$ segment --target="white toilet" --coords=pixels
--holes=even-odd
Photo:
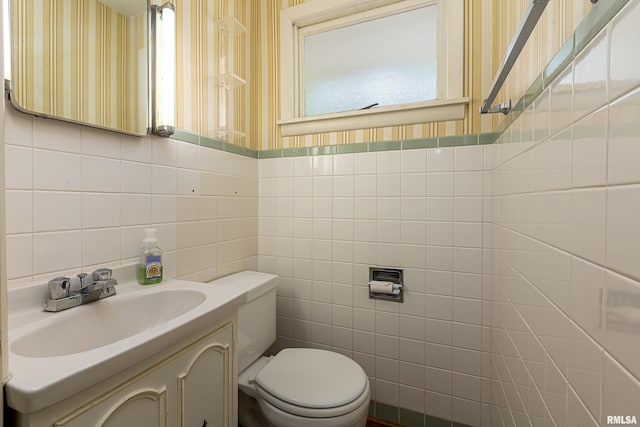
[[[271,425],[275,427],[362,427],[366,425],[370,395],[369,382],[366,374],[357,363],[343,355],[325,350],[301,348],[286,348],[273,357],[261,356],[276,340],[276,288],[278,276],[250,271],[245,271],[211,282],[211,284],[239,288],[247,291],[247,303],[240,308],[238,314],[238,353],[239,423],[244,427]]]

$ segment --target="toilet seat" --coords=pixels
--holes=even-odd
[[[335,417],[349,413],[368,403],[369,395],[369,387],[367,375],[356,362],[338,353],[315,349],[295,348],[281,350],[256,376],[255,381],[258,395],[268,403],[286,412],[304,417],[317,418]]]

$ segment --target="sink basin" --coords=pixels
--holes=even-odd
[[[142,295],[132,295],[126,298],[105,299],[96,303],[76,308],[71,323],[68,317],[54,317],[51,322],[19,338],[11,344],[11,352],[22,356],[39,358],[65,355],[82,352],[110,344],[155,327],[173,319],[200,305],[205,299],[205,294],[199,291],[174,289]]]
[[[32,414],[71,397],[140,363],[144,363],[163,352],[180,350],[183,344],[200,338],[216,323],[232,315],[246,300],[246,293],[241,289],[173,279],[151,286],[141,286],[135,280],[133,266],[122,266],[119,271],[114,268],[114,276],[118,278],[117,295],[57,313],[45,312],[42,307],[48,296],[47,284],[34,284],[12,289],[8,291],[9,319],[9,365],[12,377],[4,388],[7,405],[22,414]]]

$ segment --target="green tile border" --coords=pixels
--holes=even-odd
[[[200,135],[196,134],[186,131],[180,129],[176,129],[174,133],[170,137],[171,139],[178,140],[192,144],[199,145]]]
[[[478,134],[472,134],[468,135],[448,136],[438,137],[438,148],[446,148],[460,146],[478,145]]]
[[[278,158],[283,157],[282,152],[284,151],[281,149],[277,149],[275,150],[268,150],[258,151],[258,157],[259,159],[263,159]]]
[[[428,415],[425,415],[425,427],[451,427],[453,423],[452,421],[447,420],[432,416]]]
[[[230,152],[234,154],[243,155],[245,155],[247,149],[244,147],[239,146],[234,144],[225,143],[224,147],[224,151],[226,152]]]
[[[245,156],[258,160],[258,154],[259,152],[255,150],[247,149],[245,147],[246,152]]]
[[[180,129],[176,129],[174,133],[169,137],[172,139],[208,148],[240,155],[251,158],[258,159],[258,151],[220,140],[203,136]]]
[[[223,151],[225,142],[219,140],[206,137],[200,137],[200,145],[205,147]]]
[[[248,148],[229,143],[225,143],[224,147],[224,151],[240,155],[247,157],[258,158],[257,156],[257,152],[254,150],[248,149]]]
[[[309,154],[309,147],[302,147],[300,148],[294,148],[283,150],[282,151],[283,157],[293,157],[308,156]]]
[[[519,101],[513,104],[512,104],[510,113],[514,114],[518,116],[526,109],[525,96],[523,96]]]
[[[349,144],[340,144],[336,146],[337,149],[336,154],[345,154],[352,153],[369,152],[369,143],[351,143]]]
[[[404,408],[370,400],[368,416],[384,421],[400,425],[404,427],[471,427],[464,424],[432,416]]]
[[[209,148],[232,153],[256,159],[269,159],[287,157],[299,157],[338,154],[349,154],[367,152],[379,152],[420,149],[443,148],[451,148],[461,146],[488,145],[496,142],[503,130],[496,132],[455,136],[449,136],[439,137],[365,143],[341,144],[337,145],[264,150],[259,151],[229,143],[220,140],[196,135],[185,131],[177,130],[171,138],[177,140]],[[512,120],[505,119],[510,125]]]
[[[548,87],[551,83],[570,63],[575,57],[574,40],[576,36],[572,35],[567,40],[545,67],[542,73],[543,87],[544,88]]]
[[[269,159],[287,157],[297,157],[340,154],[348,154],[368,152],[381,152],[419,149],[444,148],[475,145],[484,145],[494,143],[499,136],[498,132],[453,136],[426,138],[420,138],[405,140],[396,140],[377,142],[345,144],[266,150],[257,151],[213,138],[201,136],[182,130],[177,130],[170,138],[177,140],[209,148],[257,159]]]
[[[369,151],[372,152],[388,151],[401,150],[402,148],[402,140],[395,140],[393,141],[389,141],[373,142],[369,143]]]
[[[404,408],[399,408],[399,424],[404,427],[425,427],[425,414],[409,410]]]
[[[508,116],[507,114],[502,122],[501,122],[496,130],[496,132],[500,135],[513,123],[514,119],[514,115],[510,114],[508,114]]]
[[[321,155],[328,155],[335,154],[336,150],[336,145],[330,145],[328,146],[318,146],[310,147],[308,155],[314,155],[312,156]]]
[[[419,149],[432,148],[436,148],[438,144],[438,137],[434,138],[423,138],[407,140],[402,140],[402,150]]]
[[[524,107],[525,109],[532,105],[544,91],[544,85],[543,74],[540,74],[534,81],[524,94],[523,101]]]
[[[375,418],[396,424],[398,423],[399,415],[399,408],[389,405],[377,402],[375,404]]]
[[[486,133],[480,134],[478,135],[479,141],[479,145],[489,145],[495,143],[498,138],[499,138],[500,134],[497,132],[494,132],[490,133]]]

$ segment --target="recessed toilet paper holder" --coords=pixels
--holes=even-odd
[[[404,289],[403,280],[403,269],[380,267],[369,267],[369,280],[368,284],[369,290],[369,298],[398,302],[403,302]]]

